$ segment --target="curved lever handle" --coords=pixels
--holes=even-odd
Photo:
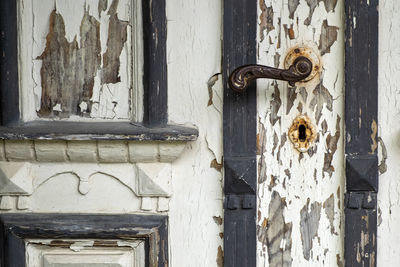
[[[280,69],[266,66],[262,65],[246,65],[239,67],[232,72],[229,78],[229,85],[231,89],[235,91],[240,93],[245,91],[248,86],[250,82],[258,78],[268,78],[272,79],[288,81],[291,86],[292,86],[297,82],[302,80],[309,76],[313,68],[312,63],[309,59],[303,56],[299,56],[301,57],[296,58],[292,65],[287,69]]]

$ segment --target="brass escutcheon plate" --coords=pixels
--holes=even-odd
[[[292,48],[288,53],[285,58],[284,63],[284,68],[289,68],[289,66],[293,65],[293,64],[298,57],[304,57],[308,58],[311,62],[313,66],[313,68],[311,72],[308,76],[308,77],[302,80],[302,82],[306,82],[312,80],[317,74],[321,72],[322,68],[321,64],[322,64],[321,60],[317,53],[312,49],[308,47],[301,45]]]
[[[300,152],[306,152],[312,145],[315,139],[317,134],[314,126],[311,122],[310,118],[304,115],[300,115],[295,118],[288,132],[289,138],[293,144],[296,149]]]

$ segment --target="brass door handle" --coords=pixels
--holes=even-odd
[[[233,90],[240,93],[245,91],[251,81],[260,78],[268,78],[272,79],[288,81],[291,86],[292,86],[297,82],[302,80],[308,77],[312,71],[313,66],[311,61],[307,57],[301,56],[296,58],[292,65],[287,69],[280,69],[266,66],[262,65],[247,65],[241,66],[237,68],[233,71],[229,77],[229,87]]]

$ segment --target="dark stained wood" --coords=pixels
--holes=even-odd
[[[379,0],[361,1],[350,1],[345,1],[346,31],[345,58],[345,94],[346,154],[346,189],[345,222],[345,266],[376,266],[377,236],[377,204],[376,197],[378,190],[377,126],[378,108],[378,6]]]
[[[198,130],[193,128],[173,125],[167,125],[163,127],[147,127],[140,124],[134,124],[127,122],[113,122],[109,123],[97,122],[75,122],[57,121],[50,123],[43,121],[34,121],[17,126],[9,127],[0,127],[0,139],[28,139],[33,140],[37,139],[46,140],[115,140],[160,141],[193,141],[197,139],[198,135]]]
[[[256,63],[257,1],[224,0],[224,10],[223,63],[224,103],[223,123],[225,183],[224,188],[225,197],[224,228],[224,266],[231,267],[256,266],[256,188],[257,184],[256,153],[256,84],[252,83],[244,93],[238,94],[228,87],[228,79],[233,70],[242,65]]]
[[[93,94],[94,80],[101,63],[100,24],[86,9],[82,19],[80,35],[80,46],[75,38],[71,43],[67,40],[66,35],[64,18],[54,9],[49,18],[49,31],[46,38],[46,46],[43,52],[37,59],[42,60],[42,66],[40,71],[42,88],[41,103],[40,109],[37,113],[39,117],[56,117],[67,118],[71,115],[86,115],[90,114],[91,101],[90,100]],[[82,113],[79,105],[82,101],[86,102],[89,109]],[[58,104],[61,106],[62,111],[56,111],[52,108]],[[116,72],[118,77],[119,64]]]
[[[0,107],[1,111],[0,118],[0,125],[16,123],[20,117],[19,109],[18,70],[18,53],[17,10],[17,1],[13,0],[1,0],[0,3]]]
[[[0,215],[1,232],[1,240],[0,238],[2,261],[2,267],[16,267],[25,266],[25,250],[24,239],[30,238],[59,239],[87,238],[90,239],[112,239],[141,238],[146,241],[146,258],[147,266],[156,266],[163,267],[168,266],[168,216],[144,215],[104,215],[72,214],[37,214],[4,214]]]
[[[143,23],[144,65],[144,75],[143,79],[144,91],[144,114],[143,123],[150,125],[162,125],[167,123],[168,119],[167,107],[168,101],[167,65],[166,56],[166,49],[167,27],[165,0],[158,0],[156,1],[142,0]]]

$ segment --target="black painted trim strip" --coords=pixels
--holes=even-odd
[[[0,125],[9,124],[17,122],[20,118],[19,107],[19,90],[18,67],[18,47],[17,14],[17,0],[1,0],[0,3],[0,106],[1,112],[0,121]]]
[[[25,248],[24,239],[30,238],[41,239],[72,239],[76,238],[83,239],[114,239],[141,238],[145,240],[146,244],[146,266],[154,266],[163,267],[168,266],[168,216],[144,215],[99,215],[77,214],[49,214],[31,213],[29,214],[4,214],[0,215],[0,245],[1,267],[21,266],[25,266]]]
[[[166,52],[167,29],[166,10],[165,0],[158,0],[156,1],[142,0],[143,18],[144,63],[144,77],[143,81],[144,85],[144,116],[143,123],[150,125],[162,125],[167,123],[168,119],[167,109],[168,99],[167,67]]]
[[[345,93],[346,155],[346,179],[345,212],[345,266],[376,266],[377,260],[377,208],[378,174],[377,141],[378,105],[378,0],[362,1],[345,0],[346,29],[345,60]]]
[[[224,211],[224,266],[229,267],[249,267],[256,266],[256,194],[257,182],[256,159],[256,83],[253,83],[243,94],[234,93],[228,86],[228,76],[236,67],[246,64],[256,64],[257,1],[224,0],[223,67],[224,95],[223,129],[225,181],[224,190],[225,196]]]

